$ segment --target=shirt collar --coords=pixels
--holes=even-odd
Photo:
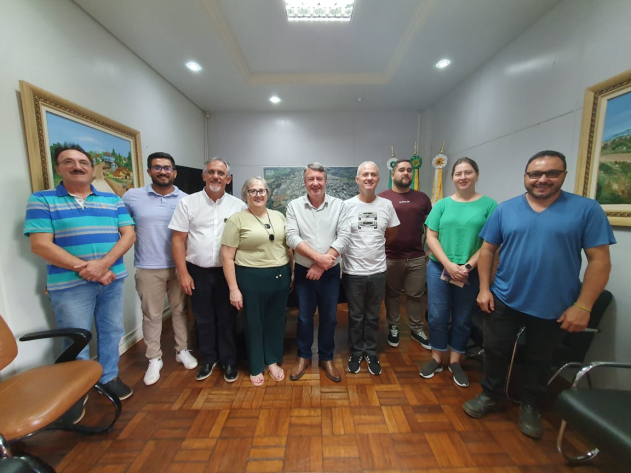
[[[63,184],[63,182],[62,182],[56,187],[57,196],[70,196],[70,194],[67,190]],[[103,196],[107,194],[96,190],[94,186],[90,185],[91,189],[91,193],[98,196]]]
[[[325,194],[325,198],[321,206],[317,208],[312,205],[308,197],[308,195],[304,195],[303,197],[304,201],[304,206],[308,208],[311,208],[317,210],[322,209],[326,207],[328,207],[330,200],[329,196],[326,192]]]
[[[170,193],[165,195],[162,195],[158,193],[153,189],[152,184],[149,184],[144,187],[149,195],[151,193],[161,197],[165,197],[176,196],[180,194],[180,192],[181,192],[177,186],[174,186],[174,190]]]
[[[227,192],[224,191],[224,192],[221,198],[217,199],[217,201],[216,202],[211,199],[204,188],[203,190],[202,188],[201,194],[202,192],[207,203],[214,205],[218,205],[223,202],[223,201],[226,196]]]

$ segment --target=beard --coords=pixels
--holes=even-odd
[[[173,179],[169,179],[166,181],[160,181],[156,179],[152,178],[152,181],[155,186],[160,187],[168,187],[172,186],[174,181]]]
[[[393,178],[393,182],[397,187],[404,188],[408,189],[411,185],[411,179],[410,179],[406,182],[402,180],[394,179]]]

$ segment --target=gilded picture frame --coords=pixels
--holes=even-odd
[[[60,182],[60,177],[56,173],[52,154],[56,146],[67,144],[78,144],[89,154],[95,165],[95,178],[93,184],[97,190],[115,193],[121,197],[129,188],[144,186],[140,132],[47,91],[24,81],[20,81],[21,98],[31,178],[32,190],[36,191],[53,188]]]
[[[607,80],[589,87],[585,93],[580,139],[575,193],[597,200],[605,211],[611,224],[617,226],[631,226],[631,69]]]

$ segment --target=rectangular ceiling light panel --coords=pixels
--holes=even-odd
[[[287,15],[289,21],[331,21],[346,22],[350,21],[353,12],[354,0],[285,0]]]

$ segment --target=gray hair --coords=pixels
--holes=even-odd
[[[257,181],[262,182],[264,187],[267,191],[268,198],[270,194],[270,189],[266,181],[262,177],[256,176],[250,178],[245,181],[241,190],[241,197],[243,201],[247,203],[248,190],[252,182]]]
[[[304,169],[303,172],[303,181],[304,181],[306,174],[307,170],[313,170],[319,172],[323,172],[325,176],[325,182],[327,179],[327,174],[326,170],[323,165],[318,162],[312,162],[314,163],[307,164]]]
[[[208,159],[204,164],[204,172],[205,172],[208,166],[212,163],[216,161],[218,161],[222,163],[226,166],[227,172],[227,176],[232,176],[231,172],[230,165],[225,159],[217,156]]]
[[[376,163],[375,163],[372,161],[363,161],[358,167],[356,176],[359,177],[360,175],[360,169],[364,166],[370,164],[374,165],[377,169],[377,173],[379,174],[379,168]]]

